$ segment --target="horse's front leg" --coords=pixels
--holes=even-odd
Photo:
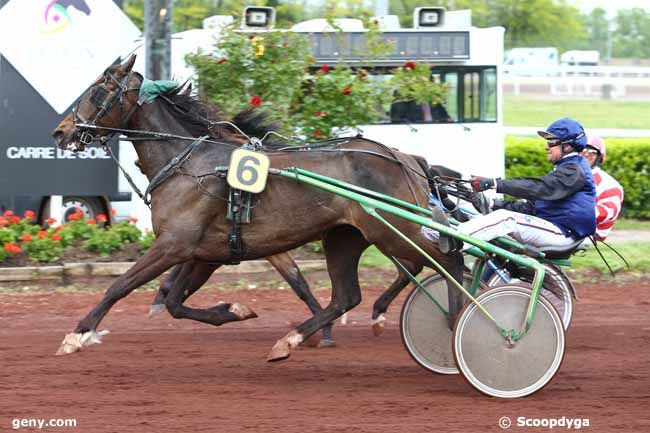
[[[66,335],[56,354],[59,355],[72,353],[78,351],[84,346],[100,342],[101,333],[96,332],[97,326],[116,302],[138,287],[152,280],[160,275],[175,264],[186,261],[189,257],[182,257],[169,253],[180,249],[172,247],[172,243],[161,237],[155,241],[147,252],[125,273],[116,279],[97,306],[79,322],[73,333]]]
[[[226,303],[222,302],[211,308],[203,309],[186,307],[182,304],[186,298],[200,288],[220,265],[210,264],[198,261],[191,261],[182,265],[181,269],[173,283],[170,287],[164,301],[170,315],[178,319],[182,318],[199,321],[217,326],[228,322],[245,320],[258,317],[248,306],[238,303]]]

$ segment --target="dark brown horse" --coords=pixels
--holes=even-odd
[[[159,98],[148,104],[138,105],[138,93],[143,78],[131,70],[136,57],[132,56],[125,64],[109,68],[91,87],[73,112],[59,124],[53,133],[57,145],[64,150],[81,151],[92,141],[102,141],[112,134],[129,130],[130,135],[139,138],[134,145],[146,176],[152,180],[177,157],[176,171],[152,193],[152,219],[156,240],[135,265],[113,283],[102,300],[62,342],[59,353],[70,353],[94,341],[98,325],[113,305],[136,288],[178,264],[183,264],[165,301],[169,312],[175,317],[188,318],[215,325],[256,317],[255,313],[244,305],[225,303],[206,309],[190,308],[182,305],[183,293],[202,284],[213,271],[214,264],[229,263],[233,258],[228,242],[230,224],[226,219],[228,186],[224,180],[215,175],[215,167],[228,165],[229,157],[238,144],[231,130],[180,111],[165,98]],[[269,355],[269,361],[288,358],[292,349],[318,330],[361,302],[357,270],[360,255],[372,243],[383,253],[420,266],[429,264],[420,254],[355,202],[286,178],[271,176],[259,198],[253,221],[241,232],[245,249],[241,258],[247,260],[265,257],[292,249],[315,239],[322,239],[332,286],[332,300],[327,307],[277,341]],[[274,168],[301,167],[420,205],[427,202],[428,188],[423,169],[414,158],[365,139],[348,139],[343,142],[346,150],[293,152],[281,151],[267,153]],[[426,239],[417,225],[387,214],[385,218],[445,267],[459,282],[462,278],[463,262],[461,253],[442,254],[436,245]],[[449,282],[450,311],[457,312],[462,305],[462,299]],[[221,140],[206,140],[199,144],[183,137],[214,136],[217,127]]]

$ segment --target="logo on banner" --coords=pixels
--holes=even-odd
[[[72,7],[78,10],[88,16],[91,14],[91,10],[86,1],[84,0],[53,0],[46,6],[45,13],[45,23],[46,27],[45,34],[50,34],[57,33],[66,29],[72,20],[67,8]]]

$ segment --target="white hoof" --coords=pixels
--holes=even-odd
[[[294,330],[293,330],[284,337],[276,342],[271,351],[267,357],[267,361],[271,362],[278,361],[286,359],[290,356],[291,350],[298,346],[304,340],[303,335]]]
[[[81,350],[82,347],[101,343],[101,338],[109,333],[108,329],[97,332],[95,331],[90,331],[83,333],[70,333],[66,335],[56,353],[56,355],[61,355],[73,353]]]
[[[387,318],[383,315],[385,314],[381,314],[375,319],[371,320],[372,329],[375,336],[378,336],[382,334],[384,330],[386,319]]]
[[[234,303],[230,305],[229,311],[237,316],[241,320],[245,320],[258,317],[256,313],[250,308],[243,304],[238,303]]]
[[[150,306],[149,313],[149,317],[151,318],[156,315],[163,312],[166,308],[164,304],[153,304]]]

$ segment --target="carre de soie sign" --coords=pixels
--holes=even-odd
[[[0,11],[0,52],[58,114],[63,114],[78,97],[101,73],[104,69],[121,55],[127,54],[141,33],[113,1],[105,0],[10,0]]]

